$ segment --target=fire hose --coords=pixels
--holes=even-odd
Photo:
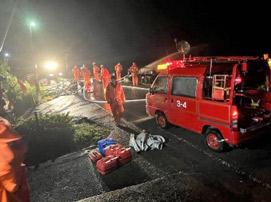
[[[95,100],[90,100],[86,97],[86,93],[85,86],[83,88],[83,96],[85,100],[93,103],[102,104],[107,104],[107,101]],[[126,100],[125,103],[137,102],[146,101],[146,99],[134,99],[130,100]],[[119,82],[123,82],[125,78],[127,78],[131,76],[131,75],[128,74],[123,77],[117,80]],[[136,88],[142,90],[146,90],[145,88],[135,87],[131,87],[132,88]],[[122,86],[125,87],[129,88],[130,86]]]

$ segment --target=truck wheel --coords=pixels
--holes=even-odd
[[[159,127],[163,129],[165,129],[169,127],[169,122],[168,122],[166,117],[163,113],[159,112],[156,114],[156,122]]]
[[[204,140],[207,147],[213,151],[217,152],[221,152],[225,150],[226,144],[224,141],[224,139],[220,133],[216,130],[208,130],[205,134]]]

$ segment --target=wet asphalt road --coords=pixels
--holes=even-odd
[[[234,200],[271,201],[271,131],[266,131],[266,135],[247,144],[237,148],[232,149],[224,153],[215,153],[209,150],[204,144],[201,135],[179,127],[174,126],[167,130],[159,129],[156,125],[154,119],[149,119],[145,109],[145,102],[139,102],[130,102],[124,104],[125,110],[124,119],[130,122],[152,134],[161,135],[165,137],[168,141],[165,148],[161,151],[156,150],[140,153],[141,157],[145,158],[165,174],[172,174],[181,171],[189,174],[195,177],[207,186],[211,186],[216,189],[224,189],[228,199]],[[144,98],[148,90],[137,89],[133,89],[129,87],[124,87],[125,94],[127,100],[134,99],[140,99]],[[95,99],[103,99],[101,94],[97,93]],[[117,186],[111,189],[122,188]],[[105,104],[102,104],[103,107],[108,108]]]
[[[130,86],[123,86],[124,91],[126,99],[126,101],[124,104],[125,111],[124,115],[124,119],[130,122],[136,121],[149,116],[146,113],[145,106],[145,102],[144,100],[136,102],[129,102],[136,99],[145,99],[146,94],[149,90],[145,88],[133,88]],[[94,93],[88,93],[87,92],[86,97],[88,100],[92,100],[105,101],[103,92],[101,84],[97,84],[99,85],[95,85],[95,88]],[[110,111],[110,108],[108,104],[103,103],[99,105]]]

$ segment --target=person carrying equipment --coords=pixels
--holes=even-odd
[[[119,63],[117,63],[114,68],[116,73],[116,78],[117,80],[121,79],[122,65]]]
[[[27,150],[26,145],[22,141],[21,137],[13,130],[11,125],[8,120],[4,119],[5,118],[0,117],[0,175],[0,202],[29,202],[30,200],[29,188],[26,179],[26,167],[23,163],[25,154]]]
[[[95,79],[97,83],[100,81],[99,74],[100,69],[95,62],[92,63],[93,67],[93,74]]]
[[[72,73],[74,77],[75,82],[76,82],[77,84],[80,79],[80,69],[76,66],[74,66],[72,70]]]
[[[133,86],[137,86],[138,84],[138,75],[137,77],[138,68],[135,62],[133,62],[132,65],[128,70],[132,75],[132,80]]]
[[[116,77],[113,75],[112,74],[111,81],[107,86],[106,89],[106,100],[107,102],[110,106],[114,119],[116,126],[118,126],[120,125],[120,121],[123,115],[124,111],[123,102],[125,102],[126,99],[124,94],[123,89],[120,83],[116,81]]]
[[[81,71],[80,74],[83,78],[85,83],[91,83],[90,79],[91,77],[91,73],[89,69],[84,65],[81,67]]]

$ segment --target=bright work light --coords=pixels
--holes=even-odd
[[[57,65],[57,63],[52,61],[48,62],[45,64],[46,69],[51,70],[52,70],[56,69]]]

